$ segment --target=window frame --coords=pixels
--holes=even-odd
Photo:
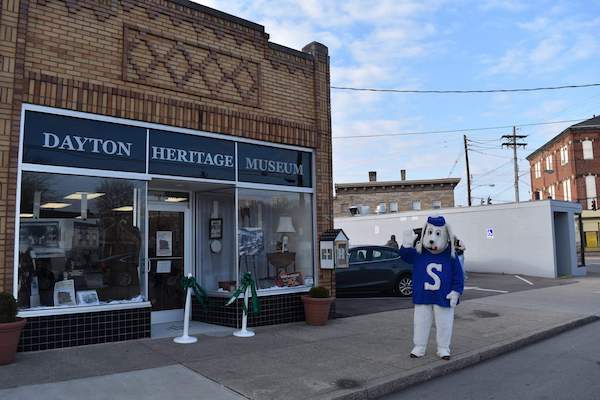
[[[589,139],[586,139],[581,142],[582,143],[582,147],[583,159],[586,160],[592,160],[594,159],[593,148],[593,141]]]
[[[422,210],[422,205],[420,200],[412,200],[411,203],[411,210],[415,211],[419,211]],[[418,208],[415,208],[415,204],[418,204]]]
[[[562,166],[566,165],[569,161],[568,149],[568,145],[565,145],[560,148],[560,160],[561,166]]]
[[[40,172],[104,178],[116,178],[149,181],[154,178],[171,179],[177,181],[189,181],[231,185],[235,188],[236,232],[238,228],[238,189],[243,188],[282,191],[311,194],[312,228],[312,243],[313,248],[312,263],[314,286],[319,285],[318,266],[318,252],[313,250],[318,248],[317,225],[317,180],[316,153],[315,149],[311,148],[265,141],[161,124],[77,111],[68,110],[45,106],[23,103],[21,108],[17,172],[17,180],[15,216],[20,214],[21,185],[22,181],[21,176],[23,172]],[[142,127],[146,129],[147,135],[147,148],[149,144],[148,136],[151,129],[226,140],[235,143],[235,181],[223,181],[216,179],[211,179],[153,174],[148,173],[148,158],[146,162],[146,173],[128,172],[23,163],[23,146],[25,127],[25,115],[27,111],[40,112],[64,116]],[[288,186],[259,183],[243,182],[238,179],[237,155],[238,143],[246,143],[260,145],[268,147],[286,149],[311,153],[311,187]],[[13,293],[18,295],[19,239],[20,218],[16,217],[14,223],[13,272]],[[88,312],[91,308],[71,307],[40,311],[35,311],[35,315],[55,315]],[[259,293],[259,297],[309,291],[305,286],[301,288],[285,288]],[[123,309],[133,307],[126,304],[93,306],[99,310],[112,309]],[[150,307],[150,301],[135,303],[134,308]],[[239,276],[239,257],[235,257],[235,266],[236,276]],[[228,296],[228,294],[209,292],[214,296]],[[237,239],[235,245],[235,254],[239,254]],[[148,229],[146,225],[144,234],[147,242]],[[146,204],[146,221],[148,218],[148,209]],[[144,259],[148,259],[147,246]],[[145,297],[148,293],[142,293]],[[193,270],[197,273],[195,266]]]

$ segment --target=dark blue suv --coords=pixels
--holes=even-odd
[[[398,296],[412,296],[412,265],[401,259],[398,249],[382,246],[358,246],[350,249],[349,268],[336,269],[336,292],[340,295],[351,293],[392,293]]]

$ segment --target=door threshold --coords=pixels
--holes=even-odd
[[[190,321],[189,328],[189,335],[200,335],[216,337],[222,337],[231,336],[236,329],[224,326],[210,324],[197,321]],[[157,323],[151,325],[151,338],[154,339],[174,337],[181,336],[183,331],[183,322],[181,319],[180,321]]]

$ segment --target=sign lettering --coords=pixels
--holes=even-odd
[[[427,265],[426,270],[427,274],[433,279],[434,283],[433,285],[427,282],[424,283],[424,289],[434,291],[439,290],[441,286],[441,282],[440,278],[434,271],[442,272],[442,264],[435,263],[431,263]]]
[[[236,161],[235,141],[184,133],[150,129],[148,136],[146,128],[117,123],[27,110],[25,117],[23,162],[36,164],[144,173],[166,176],[180,176],[219,180],[235,181],[237,164],[239,181],[246,182],[302,187],[312,187],[312,154],[306,151],[240,142],[237,144],[238,156]]]

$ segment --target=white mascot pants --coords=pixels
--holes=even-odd
[[[415,304],[414,309],[414,334],[413,339],[415,348],[411,352],[416,356],[421,357],[425,355],[429,337],[432,321],[435,317],[436,330],[437,354],[441,357],[450,355],[450,346],[452,335],[454,315],[454,308],[448,307],[443,307],[436,305],[429,305]]]

